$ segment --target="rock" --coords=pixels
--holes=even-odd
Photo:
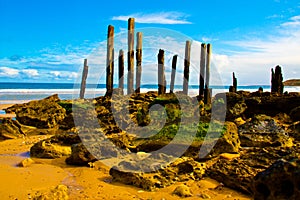
[[[174,194],[180,197],[191,197],[192,195],[192,194],[189,187],[185,185],[182,184],[182,185],[177,186],[173,192],[173,194]]]
[[[71,155],[71,145],[80,142],[80,139],[78,135],[74,134],[59,134],[47,139],[40,141],[32,146],[30,150],[30,154],[32,157],[45,158],[58,158],[63,156],[67,156]]]
[[[294,138],[296,142],[300,142],[300,122],[296,122],[294,123],[288,127],[288,132],[290,136]]]
[[[20,123],[18,121],[10,119],[11,118],[4,118],[0,124],[0,139],[14,139],[25,136],[24,132],[22,131]]]
[[[241,146],[246,147],[256,147],[279,146],[285,146],[289,147],[293,145],[292,139],[289,136],[282,127],[278,126],[274,119],[268,116],[264,115],[256,115],[252,120],[239,127],[239,135],[241,142]]]
[[[254,179],[253,185],[254,195],[254,199],[265,199],[263,200],[279,199],[292,200],[300,198],[300,159],[295,159],[290,161],[280,160],[276,162],[266,170],[257,174]]]
[[[30,166],[30,165],[35,163],[35,161],[30,158],[27,158],[23,160],[18,164],[17,165],[17,166],[22,167],[26,167]]]
[[[202,193],[198,195],[200,198],[205,199],[211,199],[211,196],[207,194],[203,193]]]
[[[222,153],[221,155],[220,153],[220,158],[228,160],[232,160],[240,157],[240,154],[234,154],[226,153]]]
[[[74,165],[87,166],[89,162],[93,162],[98,160],[86,149],[86,147],[81,143],[77,144],[72,145],[71,150],[72,148],[72,154],[66,159],[66,163],[72,165]]]
[[[15,112],[16,114],[16,119],[22,124],[39,128],[51,128],[58,127],[58,123],[62,121],[65,118],[66,114],[66,110],[57,103],[59,99],[57,95],[54,95],[47,98],[40,100],[31,101],[27,103],[14,106],[7,109],[10,112]]]
[[[245,119],[244,121],[240,116],[238,119],[237,117],[234,121],[237,126],[240,126],[246,123]]]
[[[223,134],[218,138],[216,139],[217,141],[213,148],[209,154],[209,155],[214,156],[216,156],[223,153],[237,153],[239,152],[240,144],[240,140],[238,134],[238,130],[236,126],[233,122],[225,122],[224,125],[225,130],[223,130]]]
[[[160,167],[156,168],[155,166],[159,166],[159,161],[157,160],[150,162],[145,163],[143,159],[139,162],[127,161],[120,162],[119,165],[111,168],[109,173],[113,178],[114,181],[118,181],[129,185],[133,185],[141,188],[148,191],[152,191],[157,188],[162,188],[170,185],[175,182],[179,181],[194,180],[200,180],[205,172],[206,167],[204,163],[200,163],[195,161],[191,158],[183,157],[178,159],[172,163],[164,167]],[[153,165],[153,171],[149,171],[144,173],[140,171],[144,162],[144,167]],[[134,171],[135,168],[138,171]]]
[[[253,194],[253,186],[252,186],[254,178],[258,173],[263,171],[271,166],[275,162],[279,159],[283,158],[288,160],[300,157],[300,148],[294,146],[290,148],[286,147],[277,147],[255,148],[251,148],[243,149],[240,154],[240,158],[235,158],[231,160],[223,159],[217,159],[217,161],[207,168],[206,173],[208,176],[220,182],[224,183],[225,186],[248,194]]]
[[[291,118],[295,121],[300,121],[300,106],[297,107],[291,110],[290,115]]]
[[[223,101],[226,102],[227,107],[226,112],[226,120],[228,121],[232,121],[237,118],[239,117],[246,111],[247,107],[247,106],[244,100],[244,96],[238,93],[228,92],[229,93],[221,94],[223,93],[215,95],[215,100],[218,101],[218,99],[223,98],[226,94],[226,99]]]
[[[69,200],[69,191],[67,186],[61,184],[61,185],[56,186],[55,188],[48,192],[44,193],[37,192],[37,194],[32,198],[35,200]]]

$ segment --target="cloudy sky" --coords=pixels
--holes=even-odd
[[[167,64],[171,63],[171,58],[175,53],[184,58],[184,46],[186,40],[192,40],[192,70],[191,83],[197,83],[200,52],[200,42],[211,43],[213,47],[213,59],[212,84],[231,84],[231,73],[235,72],[240,85],[269,84],[270,80],[270,69],[278,64],[283,67],[284,79],[300,78],[300,3],[295,0],[255,0],[249,1],[233,0],[229,1],[219,0],[201,1],[203,0],[177,1],[162,0],[140,1],[135,0],[127,1],[86,1],[74,0],[70,1],[54,0],[0,0],[0,82],[68,82],[72,83],[80,80],[83,59],[88,58],[90,67],[89,82],[104,82],[103,73],[105,69],[106,45],[107,26],[111,24],[115,27],[116,43],[115,49],[117,54],[120,48],[127,50],[126,34],[128,17],[134,17],[136,21],[136,31],[143,31],[143,83],[150,83],[156,80],[156,58],[159,48],[165,49]],[[177,71],[181,72],[183,68],[183,60],[179,59]],[[182,80],[178,78],[178,83]]]

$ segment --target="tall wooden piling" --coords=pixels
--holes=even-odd
[[[185,52],[184,68],[184,72],[183,87],[183,94],[186,94],[187,96],[188,92],[189,76],[190,59],[191,43],[190,41],[186,41]]]
[[[140,32],[137,33],[137,37],[136,54],[136,63],[137,61],[136,66],[136,88],[135,92],[138,93],[140,93],[141,80],[142,66],[142,33]]]
[[[134,20],[135,22],[134,18],[129,18],[128,21],[128,65],[127,90],[127,94],[130,94],[134,92],[133,84],[134,82]]]
[[[106,87],[107,93],[111,93],[113,89],[113,75],[114,65],[113,61],[114,59],[114,27],[110,25],[108,27],[107,44],[107,52],[106,69]]]
[[[164,59],[164,50],[160,49],[159,51],[158,58],[158,94],[164,94],[166,90],[166,83],[165,76]]]
[[[171,76],[170,89],[170,93],[173,93],[174,91],[175,79],[176,73],[177,57],[179,56],[175,55],[174,54],[172,61],[172,69]]]
[[[124,94],[124,52],[125,51],[121,50],[119,52],[118,64],[119,78],[119,88],[122,95]]]
[[[209,44],[207,44],[207,48],[206,63],[206,67],[205,86],[204,99],[204,103],[206,104],[210,104],[211,102],[211,90],[209,88],[210,84],[209,86],[210,78],[210,68],[211,54],[212,50],[211,52],[211,45]]]
[[[275,93],[283,94],[284,87],[283,82],[283,77],[281,68],[278,64],[275,68],[275,74],[273,68],[271,70],[271,92],[277,92]]]
[[[84,97],[86,86],[86,81],[88,73],[88,70],[87,59],[84,59],[84,66],[82,76],[82,78],[80,92],[80,99],[84,99]]]
[[[199,86],[199,97],[202,98],[203,98],[204,94],[204,79],[205,77],[206,59],[207,50],[206,45],[207,44],[203,43],[201,44],[201,48],[200,65],[200,69]]]

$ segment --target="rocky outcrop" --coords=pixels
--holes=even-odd
[[[16,114],[16,119],[22,124],[39,128],[53,128],[58,127],[59,122],[60,122],[65,118],[66,114],[66,110],[57,103],[59,99],[57,95],[54,95],[41,100],[30,101],[29,103],[15,105],[11,107],[6,109],[6,112],[15,112]]]
[[[241,146],[246,147],[255,147],[280,146],[284,146],[291,147],[293,144],[292,138],[290,138],[283,128],[278,125],[277,124],[274,119],[268,116],[264,115],[256,115],[252,120],[247,122],[239,127],[239,137],[241,142]]]
[[[274,163],[278,160],[282,158],[288,160],[300,157],[300,149],[294,146],[290,148],[274,147],[258,148],[254,148],[244,149],[241,153],[240,157],[232,160],[224,159],[217,159],[217,161],[207,169],[207,175],[212,178],[220,182],[224,183],[224,185],[230,188],[241,191],[248,194],[254,194],[253,186],[253,182],[254,178],[258,173],[263,171],[267,169]]]
[[[189,187],[186,185],[182,184],[182,185],[177,186],[173,192],[173,194],[174,194],[180,197],[191,197],[192,195],[192,194]]]
[[[0,124],[0,139],[13,139],[25,136],[25,134],[22,130],[21,128],[22,126],[18,121],[10,119],[11,118],[4,118]]]
[[[295,121],[300,121],[300,106],[293,108],[290,113],[290,117]]]
[[[257,174],[254,179],[253,185],[254,195],[254,199],[260,200],[267,200],[280,199],[291,200],[298,199],[300,196],[300,162],[299,158],[288,161],[280,160],[276,162],[266,170]]]
[[[133,185],[141,188],[145,190],[151,191],[157,188],[163,188],[177,182],[188,180],[200,180],[205,172],[205,164],[194,161],[192,158],[182,157],[184,158],[179,158],[175,161],[165,167],[159,169],[155,171],[146,173],[132,171],[133,168],[141,169],[139,165],[135,166],[134,167],[135,163],[131,162],[130,163],[126,162],[126,163],[122,162],[117,166],[111,168],[109,173],[113,178],[114,181],[118,181],[129,185]],[[130,169],[130,171],[127,170]]]
[[[40,141],[32,146],[30,150],[30,156],[34,157],[43,158],[58,158],[63,156],[67,156],[71,155],[71,145],[74,144],[78,143],[81,141],[78,135],[74,134],[59,134],[50,138]]]

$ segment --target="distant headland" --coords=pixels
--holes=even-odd
[[[282,83],[286,86],[300,86],[300,79],[289,79],[291,80],[287,80]]]

